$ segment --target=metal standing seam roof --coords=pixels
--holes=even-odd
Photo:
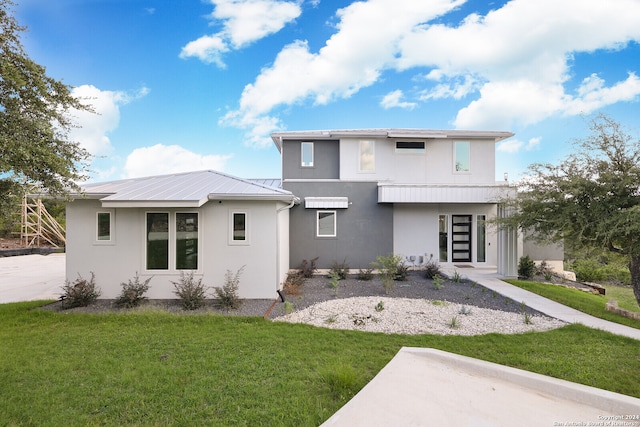
[[[91,184],[83,186],[85,196],[92,198],[99,198],[102,202],[103,207],[200,207],[209,200],[235,199],[240,200],[276,200],[291,201],[294,197],[292,193],[277,187],[266,185],[265,182],[279,183],[279,180],[246,180],[211,170],[194,172],[180,173]]]
[[[272,133],[271,137],[280,152],[282,148],[282,141],[286,139],[308,139],[312,138],[315,140],[349,138],[396,138],[419,139],[492,139],[497,142],[515,135],[511,132],[501,131],[448,130],[417,129],[415,128],[382,128],[378,129],[324,130],[296,131],[286,131]]]

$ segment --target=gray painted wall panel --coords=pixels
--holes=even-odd
[[[328,140],[316,141],[304,140],[306,141],[283,141],[282,157],[283,179],[339,179],[340,165],[339,141]],[[301,167],[301,142],[314,142],[314,167]]]
[[[292,192],[303,201],[305,196],[328,197],[333,196],[349,198],[349,207],[345,209],[337,209],[337,236],[328,238],[316,237],[316,219],[318,209],[306,209],[303,203],[290,210],[290,268],[297,268],[303,260],[318,257],[318,268],[330,268],[334,262],[341,262],[345,260],[351,269],[369,268],[372,261],[378,256],[391,254],[393,250],[393,205],[377,204],[377,183],[373,182],[285,182],[283,185],[285,189]]]

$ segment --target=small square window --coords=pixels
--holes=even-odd
[[[314,146],[313,142],[301,142],[301,167],[314,167]]]
[[[97,241],[111,241],[111,212],[97,212]]]
[[[336,211],[317,211],[317,237],[336,237]]]

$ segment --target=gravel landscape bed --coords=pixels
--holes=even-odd
[[[415,270],[409,274],[407,280],[394,282],[393,288],[386,292],[380,278],[376,277],[369,281],[359,280],[354,276],[339,281],[337,289],[331,288],[329,277],[318,275],[308,279],[291,294],[284,294],[285,303],[279,298],[272,300],[245,300],[239,309],[229,310],[218,307],[214,300],[208,300],[203,308],[192,311],[184,311],[177,300],[150,300],[134,310],[163,310],[183,314],[195,314],[210,313],[224,315],[261,316],[278,321],[309,324],[336,329],[350,329],[385,333],[418,334],[424,333],[470,335],[494,332],[501,333],[515,333],[546,330],[564,326],[563,322],[549,317],[473,282],[447,280],[439,290],[435,288],[433,282]],[[112,300],[99,300],[96,304],[86,307],[63,310],[59,301],[44,308],[65,313],[80,312],[121,312],[126,310],[115,307]]]

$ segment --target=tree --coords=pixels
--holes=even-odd
[[[65,194],[71,190],[79,190],[77,182],[83,179],[91,155],[76,143],[69,140],[69,130],[75,126],[68,112],[72,109],[92,111],[71,95],[71,87],[46,75],[46,69],[32,61],[24,51],[20,41],[20,34],[27,29],[19,25],[12,14],[12,8],[14,4],[11,0],[0,0],[0,175],[5,180],[25,184],[36,184],[44,188],[52,195]]]
[[[529,175],[520,182],[517,197],[502,201],[513,208],[513,215],[500,221],[504,225],[517,226],[522,230],[532,231],[538,240],[550,242],[564,240],[573,244],[596,248],[601,248],[627,256],[635,298],[640,305],[640,140],[634,140],[620,124],[602,113],[590,121],[590,135],[574,142],[578,150],[557,165],[535,163],[529,167]]]

